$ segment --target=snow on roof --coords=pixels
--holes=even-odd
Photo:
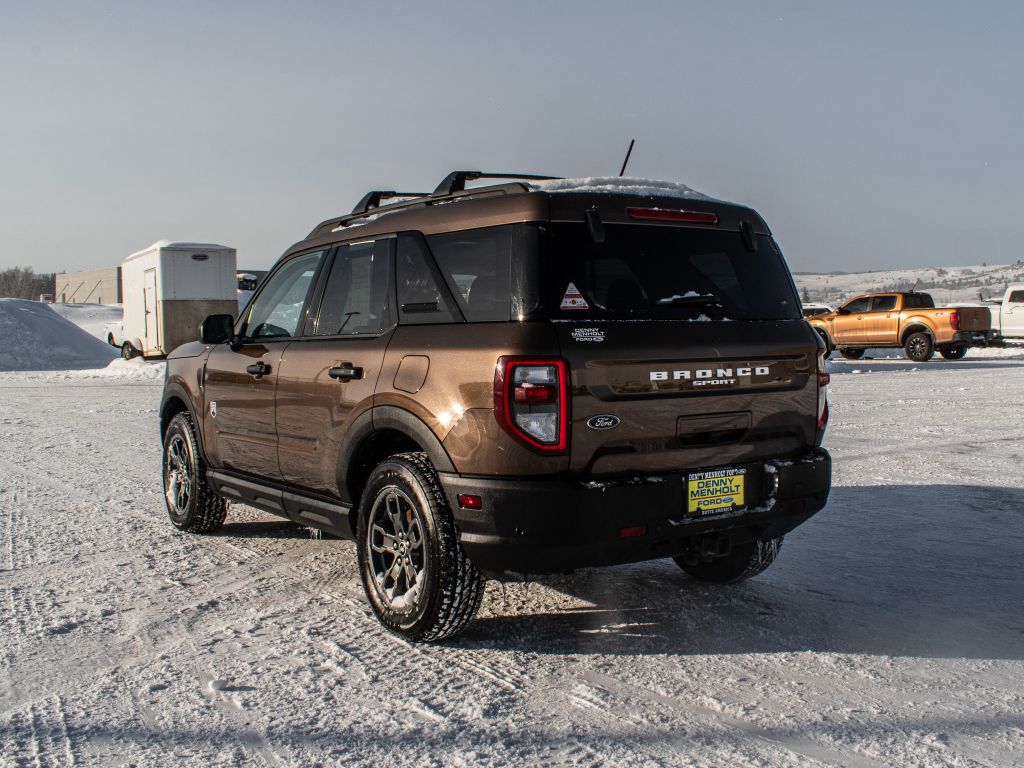
[[[236,251],[232,247],[219,244],[181,241],[173,241],[164,239],[155,242],[149,246],[133,253],[126,257],[125,261],[129,260],[142,255],[150,253],[156,250],[167,249],[180,249],[210,251],[217,250]]]
[[[553,193],[589,193],[626,194],[642,196],[673,197],[688,199],[718,202],[723,202],[695,190],[681,183],[633,177],[588,177],[584,178],[547,180],[530,182],[529,186],[533,189]]]

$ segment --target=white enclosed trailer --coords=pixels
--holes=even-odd
[[[200,322],[209,314],[230,314],[235,317],[238,313],[236,250],[222,245],[168,241],[162,240],[127,257],[122,264],[123,340],[130,348],[126,352],[148,356],[165,355],[181,344],[198,339]]]

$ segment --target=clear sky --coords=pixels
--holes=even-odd
[[[159,238],[221,242],[238,248],[240,267],[263,268],[321,219],[347,211],[370,188],[431,190],[450,169],[473,168],[579,176],[617,173],[629,138],[638,139],[628,174],[680,181],[706,193],[753,206],[765,216],[795,271],[854,270],[901,266],[1012,262],[1023,257],[1020,222],[1024,196],[1024,3],[767,1],[763,2],[359,2],[0,2],[0,268],[27,264],[43,272],[109,266]]]

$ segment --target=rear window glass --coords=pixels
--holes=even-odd
[[[895,295],[885,295],[883,296],[876,296],[873,301],[872,308],[873,312],[891,311],[896,308],[897,298]]]
[[[511,316],[511,257],[513,228],[509,226],[498,226],[430,236],[427,241],[441,272],[467,321],[471,322],[508,321]]]
[[[904,295],[904,309],[933,308],[935,307],[932,295],[924,293],[909,293]]]
[[[766,320],[801,319],[801,306],[787,268],[771,237],[757,236],[757,251],[748,251],[739,233],[676,227],[606,225],[604,243],[594,243],[585,224],[553,224],[550,229],[551,294],[549,300],[552,317],[568,319],[601,318],[628,319],[733,320]]]

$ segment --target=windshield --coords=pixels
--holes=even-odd
[[[551,316],[560,319],[773,320],[801,319],[802,313],[792,280],[779,251],[769,236],[756,236],[757,251],[748,251],[739,232],[664,226],[606,225],[604,243],[595,243],[585,224],[552,224],[549,235],[551,272],[550,297]]]

